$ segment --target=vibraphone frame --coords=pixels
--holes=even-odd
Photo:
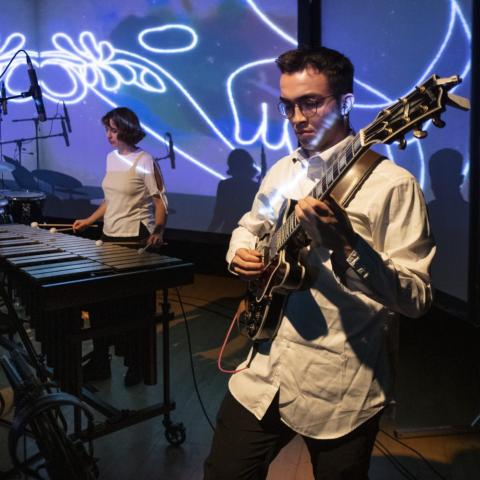
[[[170,412],[176,408],[170,397],[169,312],[168,289],[193,282],[193,264],[177,259],[153,253],[139,254],[134,250],[112,244],[96,245],[94,241],[69,235],[33,229],[24,225],[2,225],[0,229],[0,269],[4,274],[10,294],[20,296],[29,316],[48,363],[52,365],[54,378],[59,382],[61,389],[80,398],[105,417],[106,421],[98,423],[93,431],[82,430],[80,411],[74,414],[74,430],[76,436],[90,440],[119,430],[156,416],[163,415],[166,436],[170,443],[181,444],[185,438],[185,432],[182,424],[173,424],[170,419]],[[95,396],[88,388],[82,388],[82,342],[88,339],[137,330],[141,330],[147,349],[144,371],[146,384],[156,383],[156,352],[156,336],[155,299],[157,290],[162,290],[163,296],[161,321],[163,329],[162,340],[163,403],[159,403],[137,410],[120,410]],[[80,312],[99,305],[122,300],[143,305],[145,310],[139,324],[129,325],[111,326],[97,330],[84,329]]]

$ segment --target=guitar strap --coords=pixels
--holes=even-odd
[[[347,171],[337,183],[330,194],[336,202],[344,208],[348,205],[367,178],[374,169],[385,157],[371,150],[367,150]]]

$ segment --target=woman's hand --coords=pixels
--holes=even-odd
[[[80,232],[88,227],[93,223],[88,219],[78,219],[76,220],[75,220],[72,226],[73,232],[75,233]]]
[[[105,213],[107,205],[104,200],[100,205],[88,218],[75,220],[72,227],[74,233],[79,232],[90,226],[103,217]]]
[[[150,247],[153,246],[160,246],[164,243],[163,240],[163,232],[161,233],[156,233],[154,232],[148,237],[146,242],[146,246]]]
[[[146,246],[149,247],[156,247],[160,246],[165,243],[164,242],[163,238],[164,234],[164,230],[165,228],[163,224],[156,224],[154,229],[152,233],[147,239],[146,242]]]

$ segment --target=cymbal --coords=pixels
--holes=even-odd
[[[77,188],[82,187],[81,182],[75,178],[71,176],[57,171],[44,169],[36,169],[31,172],[36,178],[40,180],[45,182],[54,187],[58,187],[66,189],[73,189]]]
[[[0,173],[6,172],[10,172],[14,170],[15,168],[15,166],[10,164],[3,161],[0,161]]]

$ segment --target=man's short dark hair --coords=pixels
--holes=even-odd
[[[300,48],[288,51],[282,54],[276,59],[276,63],[282,74],[291,74],[303,71],[308,68],[312,68],[323,74],[327,77],[332,93],[337,96],[348,93],[353,93],[353,84],[354,68],[352,63],[346,56],[335,50],[324,47],[316,47],[314,48]]]
[[[133,111],[126,107],[119,107],[108,112],[102,117],[101,121],[106,127],[110,127],[110,120],[112,120],[118,129],[118,134],[116,138],[130,146],[134,146],[145,137],[145,133],[141,127],[138,117]]]

